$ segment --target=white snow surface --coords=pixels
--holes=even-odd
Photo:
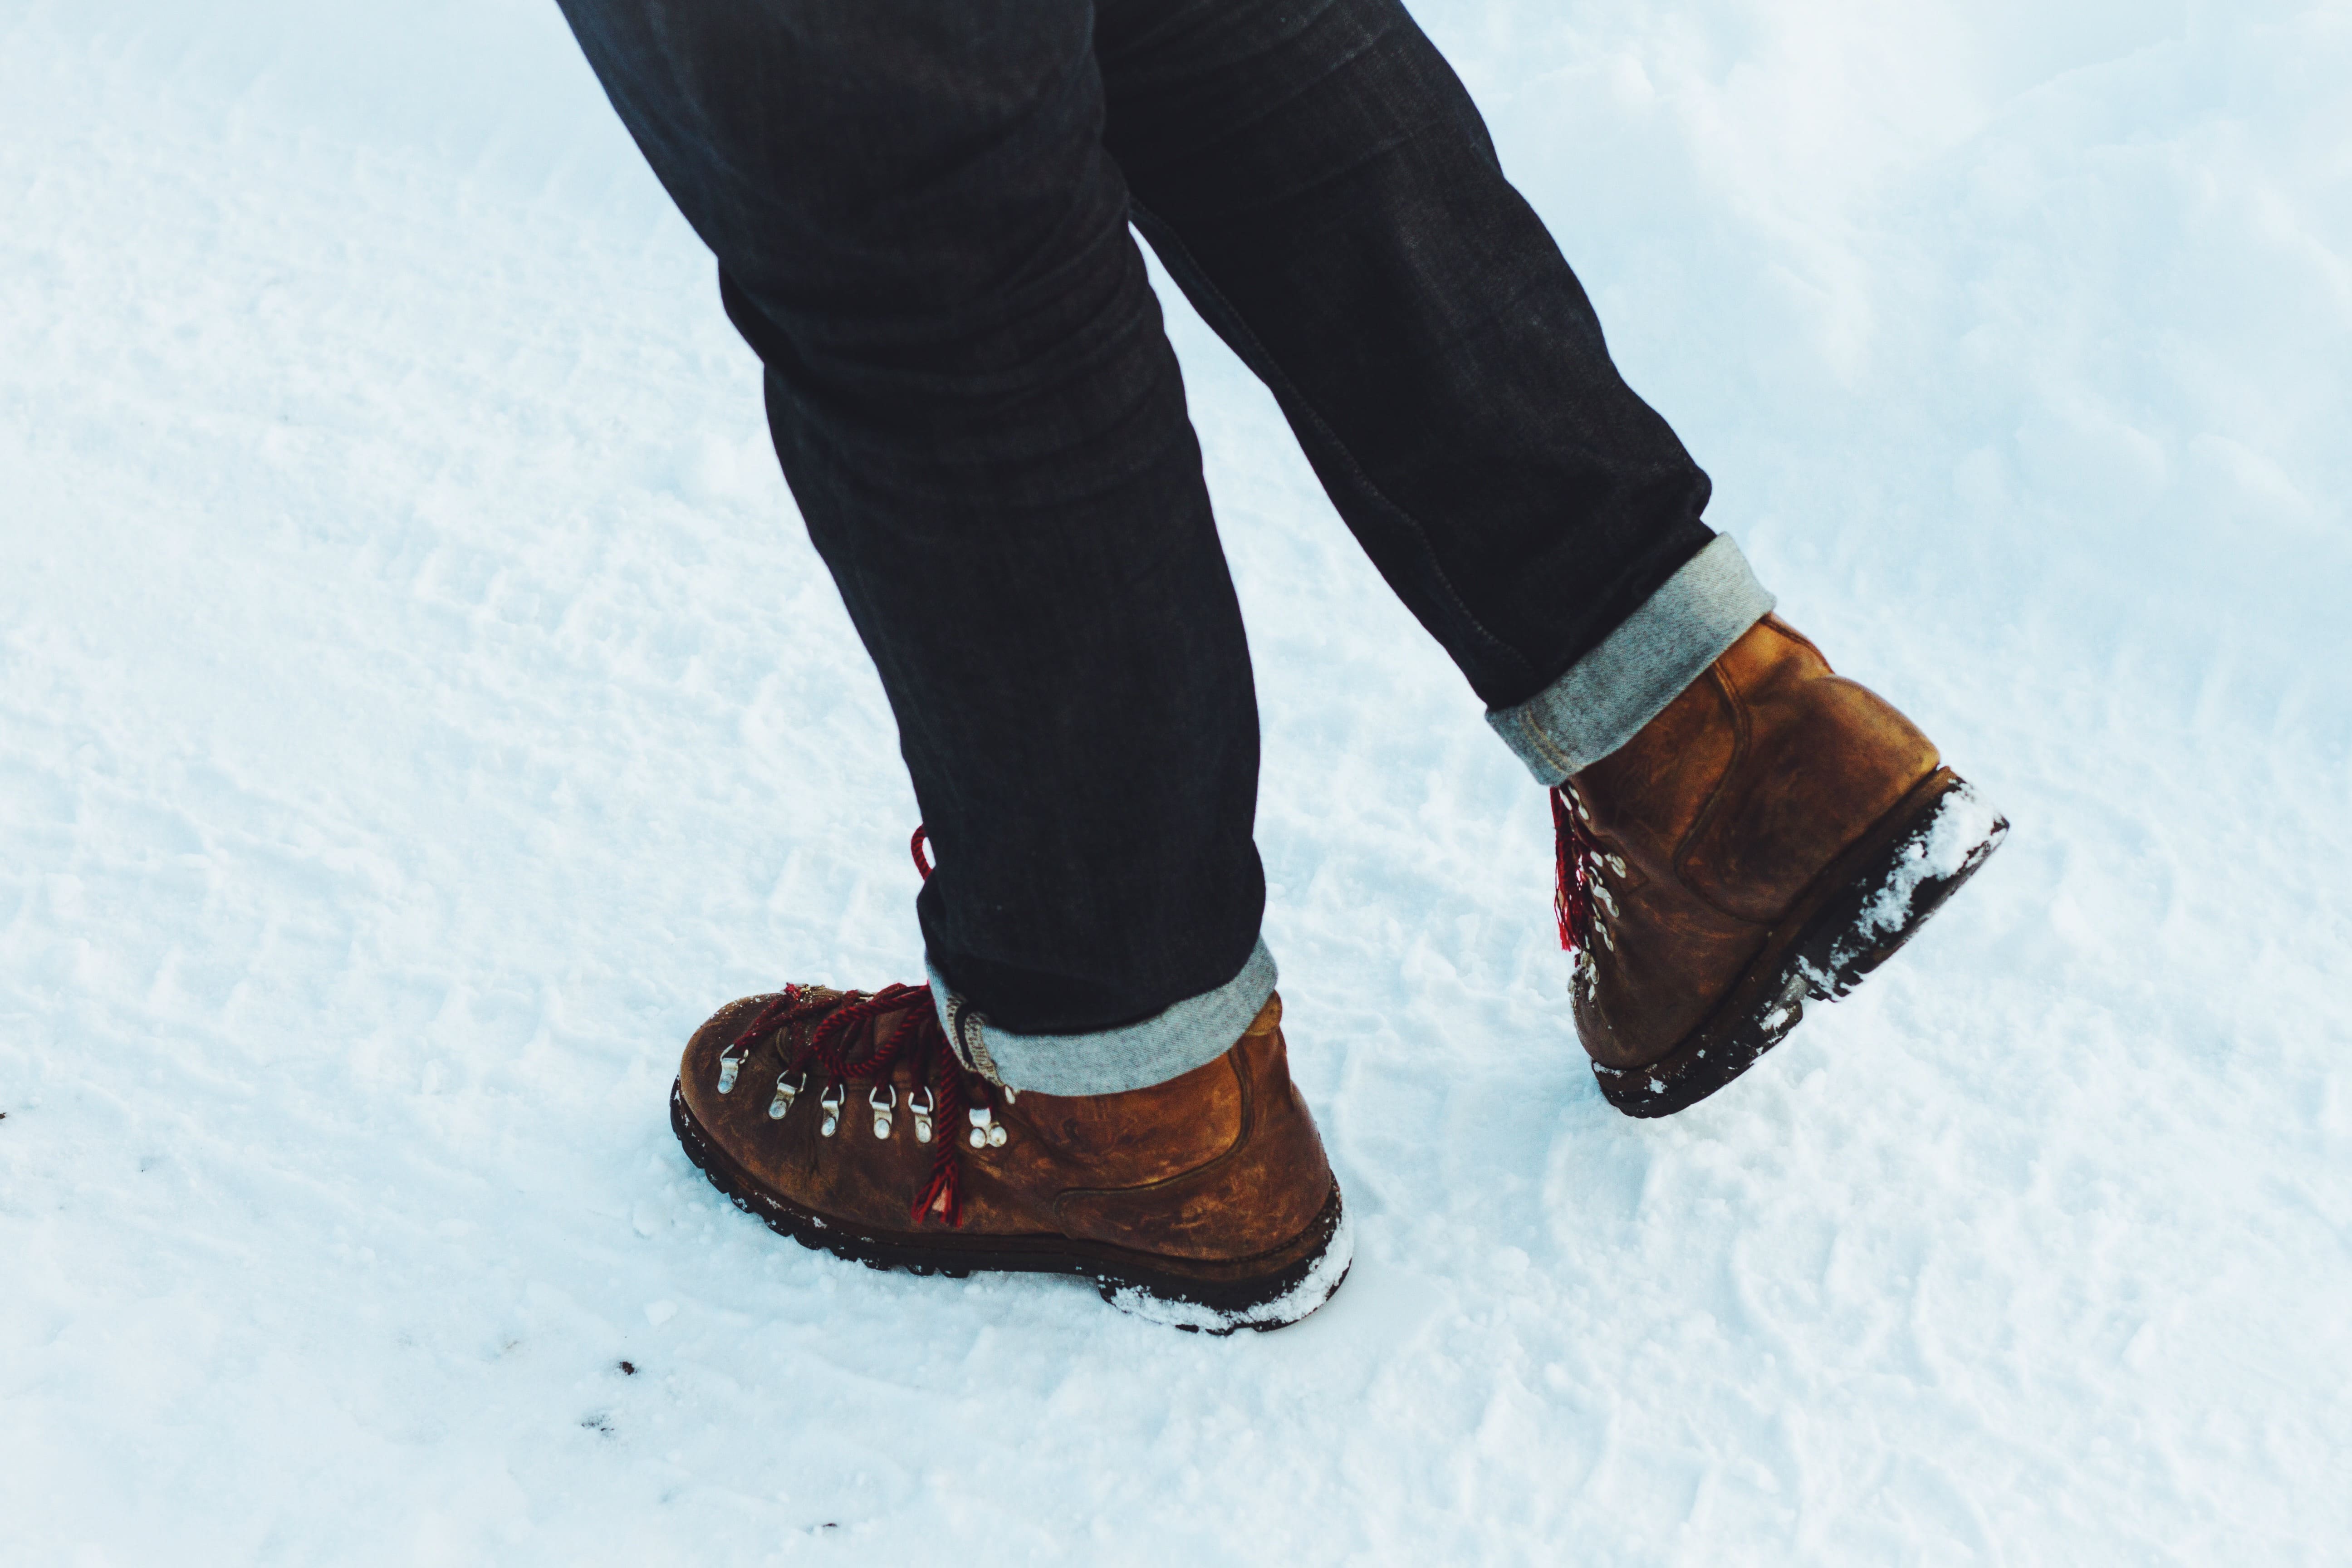
[[[11,1564],[747,1563],[2324,1563],[2352,1553],[2352,701],[2345,600],[2352,572],[2352,5],[2341,1],[1425,0],[1415,8],[1487,110],[1504,158],[1590,285],[1622,366],[1716,477],[1715,507],[1797,625],[1914,715],[2015,826],[2006,847],[1902,956],[1718,1097],[1660,1123],[1612,1111],[1575,1047],[1550,921],[1547,804],[1339,526],[1263,392],[1176,300],[1169,307],[1257,658],[1266,740],[1260,829],[1297,1075],[1319,1114],[1357,1229],[1355,1271],[1328,1308],[1294,1329],[1213,1341],[1123,1316],[1080,1281],[885,1275],[800,1250],[732,1208],[685,1162],[665,1122],[677,1048],[716,1005],[793,977],[863,986],[920,977],[908,791],[886,706],[767,451],[753,362],[721,318],[710,265],[643,168],[545,0],[0,0],[0,1556]]]

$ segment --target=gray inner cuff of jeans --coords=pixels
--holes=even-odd
[[[1551,786],[1612,753],[1662,710],[1775,605],[1775,597],[1762,587],[1735,541],[1718,534],[1662,585],[1604,640],[1543,691],[1514,708],[1489,710],[1486,719],[1540,783]]]
[[[1274,958],[1261,937],[1238,975],[1213,990],[1184,999],[1151,1017],[1116,1028],[1075,1035],[1024,1035],[1004,1030],[982,1019],[976,1024],[1000,1081],[1012,1089],[1065,1096],[1124,1092],[1166,1082],[1216,1059],[1233,1047],[1275,991],[1278,978]],[[942,1027],[953,1037],[950,986],[927,960],[926,967]]]

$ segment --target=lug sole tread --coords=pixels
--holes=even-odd
[[[1246,1327],[1265,1332],[1297,1321],[1322,1305],[1343,1281],[1353,1258],[1348,1257],[1328,1281],[1316,1281],[1336,1242],[1345,1243],[1345,1211],[1336,1180],[1320,1212],[1299,1237],[1257,1258],[1188,1267],[1185,1260],[1160,1259],[1109,1245],[1050,1235],[977,1237],[944,1231],[936,1237],[875,1234],[828,1219],[769,1190],[738,1165],[705,1131],[685,1101],[682,1086],[673,1085],[671,1126],[689,1161],[737,1206],[803,1246],[878,1269],[963,1279],[976,1272],[1042,1273],[1079,1277],[1093,1282],[1104,1300],[1132,1312],[1191,1331],[1223,1336]],[[1281,1305],[1305,1289],[1312,1299]],[[1271,1307],[1287,1315],[1254,1318]]]

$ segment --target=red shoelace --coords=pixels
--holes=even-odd
[[[1591,887],[1591,865],[1600,858],[1601,847],[1584,821],[1580,805],[1564,784],[1550,791],[1556,843],[1555,910],[1563,951],[1590,950],[1592,944],[1595,901]]]
[[[912,1205],[911,1216],[919,1225],[935,1216],[956,1227],[963,1218],[958,1145],[965,1121],[975,1120],[972,1138],[990,1142],[991,1136],[968,1111],[992,1110],[986,1084],[969,1076],[948,1044],[929,986],[894,984],[874,993],[813,994],[813,988],[794,984],[765,1005],[721,1055],[721,1061],[744,1059],[761,1038],[781,1033],[785,1042],[785,1058],[777,1080],[779,1100],[787,1105],[805,1090],[811,1071],[821,1072],[827,1085],[819,1100],[837,1115],[851,1089],[865,1089],[878,1117],[897,1111],[894,1071],[903,1061],[911,1067],[909,1107],[919,1128],[930,1124],[937,1151],[929,1176]],[[888,1031],[869,1031],[866,1049],[853,1057],[848,1048],[859,1025],[898,1013]],[[918,868],[927,880],[933,868],[925,853],[928,835],[919,826],[910,845]],[[887,1109],[871,1095],[887,1088],[892,1097]],[[787,1079],[799,1080],[788,1096],[782,1091]],[[797,1048],[789,1044],[796,1026],[801,1037]],[[929,1105],[916,1103],[917,1094],[928,1095]]]
[[[806,1091],[811,1073],[820,1074],[827,1085],[819,1100],[837,1116],[851,1089],[864,1089],[878,1116],[898,1110],[894,1071],[903,1061],[911,1066],[908,1110],[920,1128],[929,1122],[937,1149],[929,1176],[912,1204],[910,1215],[919,1225],[934,1216],[960,1227],[963,1215],[957,1137],[976,1100],[990,1110],[985,1086],[971,1079],[950,1048],[938,1019],[929,987],[895,984],[875,993],[812,994],[813,988],[792,985],[764,1005],[721,1056],[743,1058],[767,1035],[782,1033],[786,1053],[778,1079],[779,1097],[790,1101]],[[897,1012],[900,1016],[886,1030],[870,1030],[866,1049],[853,1056],[848,1048],[859,1025]],[[892,1098],[887,1107],[872,1095],[887,1089]],[[782,1091],[786,1080],[798,1080],[788,1097]],[[789,1044],[797,1025],[801,1038],[797,1048]]]

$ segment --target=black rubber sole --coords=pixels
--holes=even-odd
[[[1664,1058],[1643,1068],[1593,1068],[1604,1098],[1630,1117],[1656,1118],[1684,1110],[1738,1079],[1794,1028],[1807,1002],[1842,999],[1904,945],[2000,846],[2010,825],[1952,771],[1939,767],[1823,872],[1792,908],[1713,1015]]]
[[[674,1083],[671,1124],[688,1159],[736,1205],[803,1246],[878,1268],[962,1278],[980,1271],[1063,1274],[1090,1279],[1106,1300],[1126,1311],[1172,1327],[1222,1336],[1246,1328],[1265,1331],[1297,1322],[1325,1303],[1342,1283],[1352,1262],[1352,1235],[1336,1181],[1320,1213],[1302,1235],[1266,1255],[1213,1265],[1165,1259],[1104,1244],[1052,1237],[985,1237],[950,1229],[888,1234],[862,1232],[815,1214],[769,1190],[738,1165],[705,1131]]]

